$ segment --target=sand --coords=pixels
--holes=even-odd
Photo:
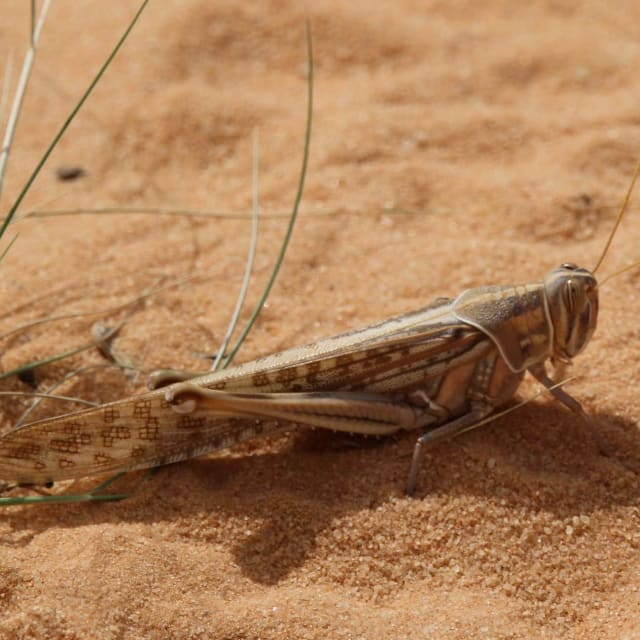
[[[489,426],[433,449],[425,458],[415,499],[402,495],[414,435],[373,443],[320,433],[290,433],[123,480],[136,494],[122,503],[5,508],[0,515],[0,636],[23,638],[634,638],[640,636],[640,451],[637,342],[640,307],[638,271],[619,276],[602,287],[599,331],[570,371],[578,377],[567,388],[592,416],[611,453],[604,457],[581,420],[544,396]],[[350,3],[320,0],[309,5],[316,59],[314,122],[308,177],[301,212],[282,271],[259,321],[240,353],[238,362],[361,326],[473,286],[539,281],[548,270],[567,260],[594,267],[640,154],[640,8],[632,0],[581,3],[559,0],[519,3],[502,0]],[[17,223],[18,240],[0,265],[1,334],[37,318],[112,307],[149,288],[197,276],[134,307],[113,346],[120,355],[145,371],[167,366],[203,370],[221,341],[238,292],[249,242],[253,129],[259,128],[262,225],[250,302],[255,303],[278,250],[300,173],[306,105],[304,5],[288,0],[261,3],[153,0],[126,47],[48,162],[20,211],[119,207],[172,208],[240,214],[238,218],[191,218],[156,214],[84,215],[31,219]],[[20,124],[0,210],[6,211],[45,147],[137,7],[135,1],[56,1],[49,16]],[[43,324],[3,339],[1,370],[87,343],[96,316]],[[95,368],[61,386],[58,391],[103,403],[145,390],[145,376]],[[0,7],[0,62],[25,50],[29,2],[5,0]],[[638,206],[633,204],[599,276],[640,258]],[[42,390],[79,366],[106,363],[95,349],[37,369],[34,380]],[[28,401],[9,397],[1,405],[3,427],[12,426]],[[83,167],[86,177],[64,183],[55,176],[59,167]],[[79,405],[47,402],[34,417],[48,417]],[[76,492],[95,486],[91,478],[52,489]],[[2,381],[2,390],[29,391],[28,385],[14,378]],[[537,388],[528,382],[520,395],[531,396]],[[110,326],[124,315],[101,315]]]

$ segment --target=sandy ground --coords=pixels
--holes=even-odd
[[[26,638],[640,638],[640,452],[637,339],[640,310],[638,272],[612,279],[602,290],[599,331],[571,371],[579,377],[567,388],[594,418],[613,455],[602,456],[581,420],[545,397],[426,456],[415,500],[402,496],[414,435],[369,446],[350,447],[337,435],[297,433],[245,445],[227,453],[163,468],[140,486],[135,496],[116,504],[6,508],[0,516],[0,636]],[[239,356],[243,360],[354,328],[476,285],[539,281],[546,271],[567,260],[594,267],[640,153],[640,8],[634,0],[605,2],[469,0],[346,3],[320,0],[308,6],[315,39],[316,72],[313,139],[305,198],[286,262],[261,318]],[[130,315],[114,346],[145,372],[161,366],[206,370],[201,354],[216,351],[236,299],[249,241],[253,128],[259,128],[262,225],[251,301],[255,302],[273,261],[293,202],[302,153],[306,105],[304,7],[290,0],[257,3],[154,0],[127,45],[41,174],[21,211],[119,207],[177,208],[241,214],[240,218],[199,219],[161,215],[85,215],[26,220],[18,224],[19,238],[2,265],[0,333],[33,319],[114,306],[150,287],[197,275],[195,280],[150,298]],[[56,1],[45,29],[0,207],[5,212],[43,150],[137,7],[133,1]],[[87,342],[94,317],[48,323],[4,338],[0,364],[4,370]],[[92,369],[59,390],[102,403],[144,390],[144,375],[131,380],[119,371]],[[25,50],[29,2],[5,0],[0,4],[0,60]],[[638,208],[633,205],[601,272],[605,275],[640,258]],[[43,389],[80,365],[105,362],[94,350],[36,370],[35,381]],[[25,407],[25,399],[2,400],[2,424],[9,429]],[[71,165],[85,168],[85,179],[61,183],[55,169]],[[71,405],[44,403],[37,418],[71,409]],[[30,390],[14,377],[2,383],[4,390]],[[94,485],[87,479],[55,490],[78,491]],[[134,474],[124,485],[134,487],[146,476]]]

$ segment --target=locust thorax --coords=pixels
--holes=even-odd
[[[596,279],[590,271],[570,263],[566,263],[548,273],[544,280],[544,287],[554,331],[554,357],[564,361],[571,360],[586,346],[597,326],[598,304],[598,287]]]

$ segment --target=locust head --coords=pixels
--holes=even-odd
[[[570,263],[566,263],[546,274],[544,286],[554,333],[554,343],[553,348],[555,357],[564,361],[570,360],[583,350],[590,339],[597,325],[598,305],[598,287],[596,279],[590,271]]]

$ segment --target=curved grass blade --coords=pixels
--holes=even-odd
[[[259,227],[259,143],[257,129],[254,133],[253,156],[254,156],[252,181],[253,185],[252,226],[251,237],[245,270],[241,287],[237,300],[227,331],[210,370],[214,371],[218,369],[237,325],[239,318],[246,296],[253,268],[256,251]]]
[[[224,361],[222,368],[226,368],[231,363],[256,321],[267,299],[274,284],[285,256],[297,217],[300,203],[302,198],[308,162],[311,136],[313,103],[313,53],[311,27],[308,19],[306,25],[308,68],[308,93],[307,116],[302,164],[298,185],[291,216],[276,262],[266,286],[247,323],[234,347]]]

